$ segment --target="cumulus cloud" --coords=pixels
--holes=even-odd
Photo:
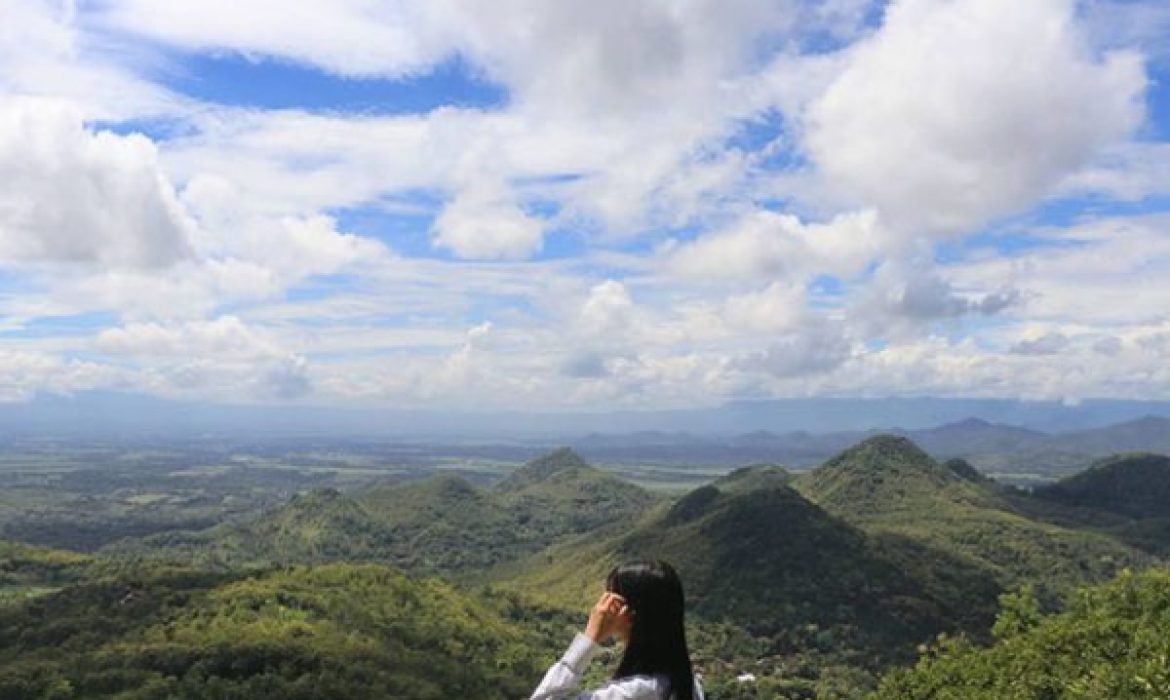
[[[1161,214],[1093,219],[1073,226],[1034,229],[1039,243],[1010,254],[992,255],[977,249],[970,259],[948,265],[947,274],[963,289],[997,289],[1007,279],[1027,303],[1024,318],[1037,322],[1095,324],[1107,327],[1116,324],[1147,324],[1163,319],[1170,304],[1170,286],[1162,282],[1170,272],[1170,236],[1166,235],[1170,219]]]
[[[614,280],[607,280],[592,287],[580,310],[580,327],[587,335],[604,337],[619,334],[628,329],[634,318],[635,306],[624,283]]]
[[[195,226],[176,197],[174,189],[160,169],[156,147],[149,139],[138,135],[125,136],[86,128],[79,112],[69,104],[57,100],[17,98],[0,100],[0,176],[6,184],[0,194],[0,259],[11,261],[73,262],[118,267],[162,267],[190,257]]]
[[[1065,350],[1070,345],[1070,339],[1062,333],[1056,332],[1049,332],[1037,337],[1024,339],[1012,345],[1009,351],[1015,354],[1026,355],[1056,355]]]
[[[256,390],[258,395],[263,398],[274,398],[284,400],[298,399],[309,394],[314,390],[308,371],[308,363],[305,357],[297,355],[289,355],[274,362],[263,372],[256,383]]]
[[[134,358],[142,369],[137,381],[163,393],[175,393],[199,396],[241,396],[256,399],[297,399],[313,391],[308,360],[303,356],[284,348],[276,336],[255,330],[235,316],[223,316],[215,319],[174,323],[140,322],[103,330],[94,341],[95,349],[113,358]]]
[[[279,353],[272,341],[263,338],[235,316],[225,316],[209,321],[192,321],[175,324],[164,324],[152,322],[140,322],[103,330],[97,335],[96,344],[99,349],[107,353],[156,357],[176,357],[205,356],[242,359],[272,356]]]
[[[971,290],[962,292],[956,290],[951,281],[942,277],[931,261],[919,259],[906,261],[887,261],[877,269],[851,314],[859,324],[876,338],[916,331],[922,325],[970,315],[995,315],[1024,302],[1023,293],[1009,284],[1001,284],[999,288],[989,292]]]
[[[888,236],[872,210],[842,214],[823,224],[805,224],[796,216],[757,209],[726,228],[703,236],[691,242],[670,246],[664,250],[669,270],[682,276],[721,279],[760,279],[785,275],[798,277],[821,272],[854,275],[886,248]]]
[[[124,372],[98,363],[64,358],[51,353],[28,351],[0,350],[0,402],[26,401],[42,391],[66,394],[79,391],[116,386],[124,381]]]
[[[1079,31],[1073,0],[1038,0],[1022,3],[1011,0],[899,0],[888,6],[883,26],[872,36],[847,49],[844,69],[806,112],[804,143],[826,180],[863,203],[875,205],[894,227],[916,233],[961,234],[994,217],[1018,211],[1033,202],[1102,147],[1125,137],[1142,120],[1145,76],[1140,55],[1123,51],[1095,57]]]
[[[789,330],[795,327],[809,315],[806,306],[806,293],[803,285],[776,281],[761,290],[731,296],[723,303],[721,316],[732,328],[761,332],[771,332]]]
[[[835,370],[849,359],[853,351],[853,346],[839,323],[821,322],[782,336],[764,350],[742,358],[735,364],[738,368],[749,371],[762,371],[779,378],[807,377]]]
[[[1106,337],[1098,340],[1092,346],[1094,351],[1103,355],[1111,357],[1117,356],[1121,351],[1123,347],[1123,343],[1119,338],[1113,337]]]
[[[586,351],[572,354],[562,364],[561,371],[564,376],[575,379],[593,379],[603,377],[609,373],[606,364],[606,358],[601,354],[595,351]]]
[[[542,245],[544,225],[538,218],[528,215],[510,198],[503,187],[476,185],[461,192],[448,204],[437,218],[434,225],[434,241],[437,246],[447,248],[462,258],[496,259],[501,258],[524,258],[538,251]]]

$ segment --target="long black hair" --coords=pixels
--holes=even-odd
[[[621,660],[613,677],[617,679],[635,675],[650,675],[665,674],[669,679],[671,696],[677,700],[694,700],[694,677],[685,637],[684,616],[685,601],[680,579],[673,567],[662,561],[650,560],[624,564],[613,569],[607,578],[606,589],[623,597],[632,613],[632,623]]]

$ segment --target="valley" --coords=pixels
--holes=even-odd
[[[995,659],[1002,645],[1021,645],[1084,614],[1082,587],[1106,585],[1102,600],[1113,600],[1125,586],[1152,588],[1170,540],[1162,489],[1170,489],[1170,459],[1155,454],[1118,454],[1076,474],[1029,491],[998,482],[964,459],[936,457],[902,434],[863,437],[811,469],[790,469],[771,463],[735,467],[650,464],[639,480],[640,464],[596,466],[573,448],[544,451],[517,465],[499,445],[476,458],[468,446],[379,452],[376,445],[316,445],[279,451],[267,446],[111,448],[15,445],[5,458],[0,493],[0,697],[88,697],[163,698],[215,687],[217,697],[385,697],[522,696],[578,628],[608,569],[620,561],[655,556],[674,562],[688,587],[692,652],[713,698],[935,698],[936,675],[969,670],[960,659]],[[1031,616],[1014,637],[1004,627],[1023,605]]]

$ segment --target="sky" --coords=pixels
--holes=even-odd
[[[0,0],[0,402],[115,391],[201,403],[530,411],[665,409],[784,397],[974,397],[1077,402],[1088,398],[1163,399],[1170,394],[1170,5],[1160,0],[641,0],[496,0],[301,0]]]

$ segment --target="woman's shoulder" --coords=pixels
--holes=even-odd
[[[610,681],[598,689],[598,695],[616,700],[660,700],[665,697],[669,687],[669,679],[664,675],[634,675]]]
[[[635,675],[611,681],[597,690],[600,697],[624,700],[661,700],[667,697],[670,685],[667,675]],[[701,685],[700,678],[696,675],[694,700],[703,700],[704,696]],[[604,695],[599,691],[605,691]]]

